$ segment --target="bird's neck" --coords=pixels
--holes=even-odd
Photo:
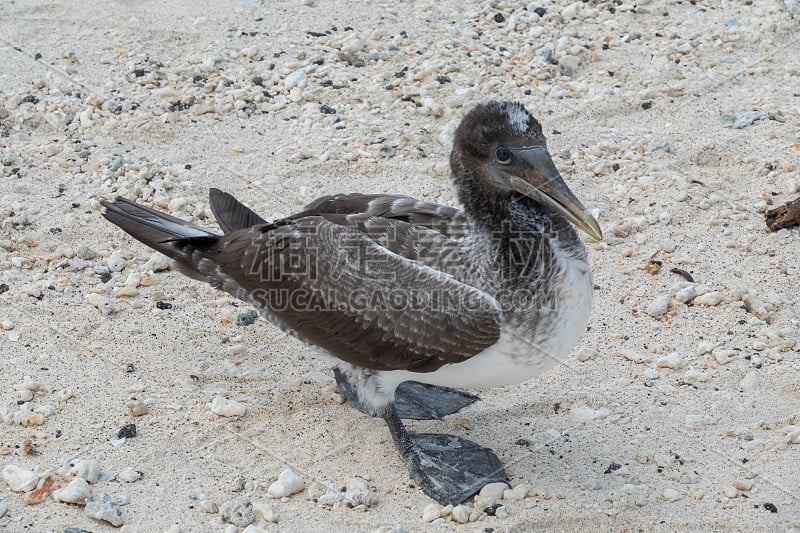
[[[478,227],[501,240],[513,240],[515,236],[540,234],[545,237],[561,241],[564,245],[577,244],[579,248],[583,248],[575,230],[569,222],[546,206],[528,197],[514,191],[504,190],[490,186],[486,180],[474,175],[468,169],[462,169],[456,181],[458,195],[465,212]]]
[[[512,191],[503,193],[497,189],[488,190],[485,183],[478,179],[462,179],[457,181],[459,198],[466,214],[480,231],[486,235],[492,249],[491,269],[498,271],[505,280],[513,286],[525,287],[530,281],[541,280],[545,273],[543,269],[563,258],[586,259],[585,249],[572,225],[559,214],[530,198]]]

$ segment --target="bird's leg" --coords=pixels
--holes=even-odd
[[[427,495],[443,505],[460,503],[479,491],[489,483],[506,481],[504,469],[498,458],[491,450],[482,447],[471,441],[450,435],[440,434],[410,434],[404,426],[394,405],[389,404],[382,415],[388,426],[395,445],[407,467],[411,477]]]
[[[428,420],[439,419],[450,414],[454,413],[478,400],[477,396],[450,388],[409,381],[401,384],[395,392],[395,405],[398,416],[402,419]],[[373,416],[377,416],[374,412],[364,406],[358,397],[356,388],[343,371],[335,367],[334,373],[340,393],[344,396],[351,405],[363,413]]]

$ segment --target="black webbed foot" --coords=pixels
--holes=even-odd
[[[401,383],[395,393],[395,407],[400,419],[429,420],[439,419],[458,411],[478,400],[478,396],[447,387],[435,386],[412,381]],[[358,398],[355,388],[340,369],[335,369],[334,374],[340,391],[350,404],[361,412],[371,416],[379,416],[362,404]]]
[[[492,451],[466,439],[451,435],[441,434],[409,434],[394,409],[390,409],[384,416],[396,446],[408,468],[412,479],[419,484],[423,491],[442,505],[458,504],[480,491],[485,485],[495,482],[506,482],[506,476],[501,462]]]

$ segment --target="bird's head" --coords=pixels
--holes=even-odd
[[[464,117],[455,132],[451,164],[457,179],[467,171],[471,180],[480,181],[476,185],[501,196],[510,196],[515,192],[530,198],[573,223],[576,227],[597,240],[602,239],[602,232],[596,220],[591,216],[565,183],[548,152],[540,123],[519,103],[491,101],[476,106]]]

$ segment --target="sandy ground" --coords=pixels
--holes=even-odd
[[[0,282],[8,289],[0,295],[0,466],[53,471],[53,481],[68,483],[65,466],[82,458],[99,460],[106,478],[90,485],[93,500],[108,492],[120,507],[126,532],[235,531],[212,507],[229,502],[271,508],[248,531],[634,531],[797,531],[800,526],[800,403],[798,230],[769,233],[762,212],[795,197],[800,178],[800,15],[795,1],[587,2],[395,2],[383,3],[243,1],[40,2],[21,0],[0,3]],[[152,272],[151,252],[102,219],[97,200],[122,194],[203,224],[214,225],[205,202],[209,186],[229,190],[265,216],[289,213],[322,194],[353,191],[403,193],[452,203],[447,162],[451,131],[471,104],[489,98],[519,100],[541,119],[557,164],[579,198],[596,212],[607,237],[601,244],[587,244],[597,287],[591,326],[568,361],[544,377],[513,387],[482,391],[482,401],[446,421],[409,424],[415,430],[450,431],[492,447],[504,462],[512,485],[530,484],[524,500],[504,500],[504,518],[475,513],[478,522],[422,521],[429,499],[411,485],[383,424],[338,403],[326,363],[312,359],[310,350],[260,320],[248,327],[236,323],[248,307],[169,270]],[[0,482],[0,531],[117,530],[85,515],[83,506],[52,501],[25,506],[26,495]],[[378,501],[370,506],[324,505],[309,499],[310,488],[283,501],[270,499],[266,489],[286,468],[336,491],[351,478],[365,479]],[[243,417],[218,417],[206,405],[219,395],[246,405]],[[128,467],[144,475],[129,484],[111,478]],[[133,422],[139,435],[118,442],[118,429]],[[689,273],[697,284],[687,284],[674,267]]]

